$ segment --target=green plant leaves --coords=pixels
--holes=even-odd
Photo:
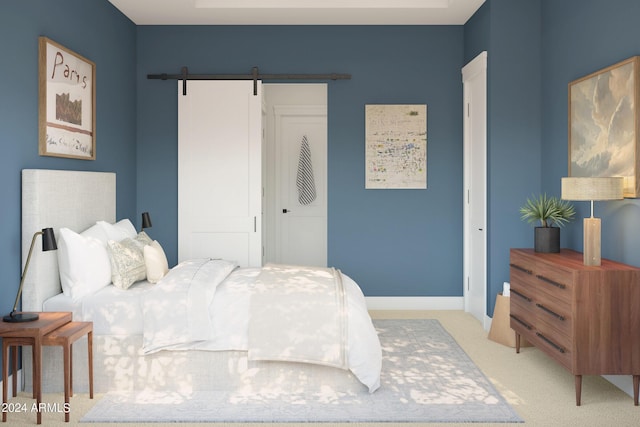
[[[520,209],[521,219],[531,223],[540,222],[541,227],[549,227],[556,226],[561,227],[573,219],[575,212],[574,206],[567,201],[554,197],[548,197],[545,193],[536,197],[532,195]]]

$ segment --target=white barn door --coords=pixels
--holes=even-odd
[[[187,96],[182,95],[182,81],[178,81],[178,261],[194,258],[210,257],[237,261],[243,267],[262,266],[262,194],[261,183],[262,87],[258,81],[258,96],[253,94],[254,86],[253,81],[188,81],[187,86]]]

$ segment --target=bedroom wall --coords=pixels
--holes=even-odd
[[[154,226],[150,231],[165,247],[171,264],[177,260],[177,144],[177,83],[173,81],[146,80],[148,73],[179,73],[182,66],[188,66],[191,73],[248,73],[257,65],[262,73],[352,73],[352,80],[331,82],[328,86],[329,190],[328,221],[328,262],[353,277],[368,296],[462,296],[462,106],[463,26],[402,27],[350,26],[271,26],[267,27],[219,26],[141,26],[137,28],[138,40],[138,157],[138,210],[152,212]],[[370,103],[428,104],[428,190],[364,190],[364,105]]]
[[[132,216],[136,214],[135,113],[136,86],[135,75],[135,25],[106,1],[63,0],[0,1],[0,148],[0,198],[2,202],[0,228],[0,269],[2,276],[0,283],[0,312],[3,316],[11,311],[21,277],[21,170],[25,168],[65,169],[117,172],[118,186],[117,213],[119,217]],[[96,62],[97,107],[97,160],[90,161],[38,156],[38,38],[41,34]]]
[[[541,187],[541,99],[542,83],[540,73],[541,49],[540,33],[542,26],[540,0],[488,0],[465,25],[465,63],[471,60],[484,49],[488,52],[487,111],[488,223],[487,315],[492,316],[497,294],[502,291],[502,283],[509,280],[509,249],[513,247],[533,247],[533,231],[530,225],[520,220],[519,208],[530,194],[539,192]]]
[[[542,0],[542,13],[544,28],[542,35],[543,56],[542,65],[543,95],[542,162],[542,189],[550,194],[559,195],[561,178],[568,173],[568,84],[574,80],[640,53],[640,28],[637,23],[640,12],[640,3],[636,0],[567,0],[560,2],[549,0]],[[621,201],[595,203],[594,214],[602,219],[602,256],[640,267],[640,199],[626,199]],[[590,207],[588,202],[575,202],[577,220],[561,230],[567,246],[581,251],[583,246],[582,235],[582,218],[590,216]]]

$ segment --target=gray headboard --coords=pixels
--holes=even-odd
[[[90,227],[99,219],[115,223],[116,211],[116,173],[56,170],[24,169],[22,173],[22,266],[24,267],[33,235],[37,231],[49,227],[53,228],[57,237],[59,228],[65,227],[80,232]],[[57,251],[42,252],[40,238],[38,238],[31,259],[29,269],[25,278],[22,296],[22,311],[41,311],[45,300],[61,292],[57,258]]]

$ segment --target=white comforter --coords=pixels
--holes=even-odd
[[[251,347],[249,340],[250,302],[255,279],[261,271],[257,268],[238,269],[234,263],[221,260],[198,259],[184,262],[175,267],[152,289],[144,295],[142,302],[144,322],[143,332],[143,352],[150,353],[161,350],[236,350],[249,351]],[[381,355],[380,343],[367,311],[363,294],[357,284],[346,275],[341,275],[346,296],[347,358],[347,367],[372,393],[380,386]],[[314,336],[315,330],[308,330],[309,336]]]

